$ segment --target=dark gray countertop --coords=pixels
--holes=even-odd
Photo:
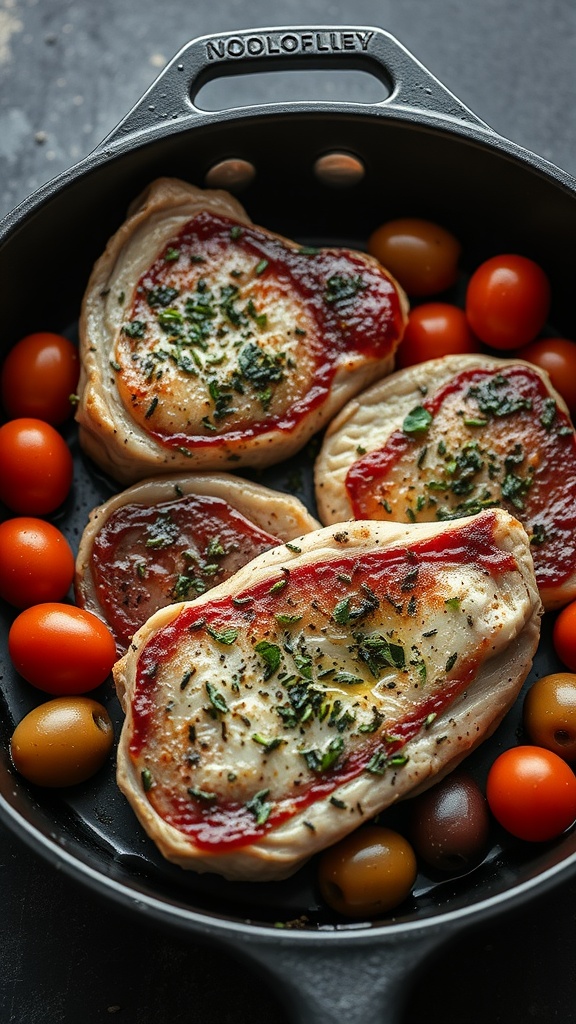
[[[0,0],[0,217],[38,187],[91,151],[147,88],[167,60],[189,39],[202,34],[253,26],[281,24],[379,25],[396,35],[439,79],[496,131],[576,174],[576,6],[569,0],[528,0],[507,7],[499,0],[424,0],[335,2],[314,4],[285,0],[277,17],[262,0],[254,0],[248,9],[234,0],[208,4],[169,0],[157,5],[143,0]],[[0,1024],[97,1024],[114,1019],[129,1024],[281,1024],[287,1021],[279,994],[246,971],[229,950],[216,950],[156,929],[154,925],[121,913],[39,859],[0,825]],[[465,934],[429,962],[408,999],[404,1024],[548,1024],[575,1021],[576,961],[574,957],[576,890],[575,880]],[[213,102],[292,98],[300,86],[283,75],[257,82],[221,83],[212,92]],[[337,77],[303,85],[325,99],[343,98]],[[350,87],[361,91],[363,84],[354,80]]]

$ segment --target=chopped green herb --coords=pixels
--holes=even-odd
[[[258,653],[265,663],[264,676],[264,680],[267,680],[275,674],[281,664],[282,654],[280,647],[266,640],[261,640],[255,645],[254,650]]]
[[[518,392],[514,393],[513,383],[507,381],[503,375],[499,373],[468,389],[467,396],[475,398],[480,409],[483,413],[497,417],[507,416],[524,409],[529,409],[533,406],[531,400],[523,398]]]
[[[178,289],[164,285],[160,285],[148,291],[147,296],[148,305],[153,308],[169,306],[178,295]]]
[[[351,598],[348,596],[337,603],[334,609],[333,614],[334,621],[339,624],[343,625],[348,623],[350,619],[350,606]]]
[[[338,760],[344,748],[344,739],[339,736],[332,740],[324,751],[319,751],[315,749],[307,751],[303,751],[302,754],[310,770],[316,773],[321,773],[332,767]]]
[[[457,653],[452,653],[449,657],[446,662],[445,671],[449,673],[454,666],[458,656]]]
[[[284,379],[283,363],[285,358],[280,354],[271,355],[254,343],[250,342],[239,352],[238,361],[241,376],[256,387],[264,387],[272,383],[278,383]]]
[[[384,775],[387,770],[392,767],[402,767],[408,762],[409,758],[405,755],[389,755],[384,751],[377,751],[366,766],[366,770],[372,774],[380,775]]]
[[[284,741],[282,738],[275,737],[273,738],[264,737],[262,734],[258,733],[252,735],[252,740],[264,748],[265,753],[271,752],[279,747]]]
[[[546,530],[543,524],[535,523],[532,528],[532,531],[530,535],[530,545],[540,545],[546,542],[547,538]]]
[[[404,419],[402,426],[403,432],[409,435],[417,435],[426,432],[430,426],[433,418],[431,413],[422,406],[417,406],[409,412]]]
[[[334,682],[346,685],[352,685],[361,683],[365,680],[353,673],[346,671],[338,671],[333,677]]]
[[[206,557],[220,557],[226,555],[226,550],[222,545],[219,537],[213,537],[209,542],[206,549]]]
[[[269,593],[276,593],[282,590],[286,587],[289,579],[285,576],[277,581],[269,588]]]
[[[478,428],[486,426],[488,421],[482,418],[477,417],[475,418],[464,418],[462,423],[466,426],[470,428]]]
[[[190,796],[204,803],[213,803],[217,801],[218,797],[215,792],[208,791],[195,787],[189,787],[187,791]]]
[[[258,826],[265,824],[269,817],[272,809],[272,803],[265,800],[269,793],[269,789],[258,791],[245,805],[246,808],[254,817]]]
[[[152,416],[157,406],[159,401],[158,396],[154,396],[145,414],[145,418],[148,419]]]
[[[150,770],[146,768],[141,771],[141,778],[144,791],[147,792],[152,788],[153,784],[153,779],[152,774]]]
[[[343,275],[335,274],[326,280],[326,288],[324,294],[324,299],[328,304],[347,300],[353,298],[359,291],[363,290],[367,287],[361,275]]]
[[[376,731],[384,721],[384,715],[374,706],[372,709],[373,716],[371,721],[367,723],[361,724],[358,728],[358,733],[372,733]]]
[[[122,326],[122,332],[132,339],[138,339],[144,337],[146,326],[146,322],[138,320],[134,320],[127,323]]]
[[[405,665],[405,653],[403,647],[387,640],[383,635],[375,634],[356,634],[354,638],[357,643],[358,656],[366,663],[371,673],[375,678],[379,678],[382,669],[388,667],[403,669]]]
[[[206,625],[206,631],[212,638],[221,643],[229,646],[235,643],[238,635],[238,628],[230,627],[220,631]]]
[[[228,706],[224,697],[216,688],[213,683],[207,680],[205,687],[211,704],[218,712],[227,713],[229,710]]]

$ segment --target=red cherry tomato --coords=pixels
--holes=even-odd
[[[521,839],[533,842],[547,841],[558,836],[576,820],[576,776],[566,762],[552,751],[534,746],[521,746],[504,751],[492,765],[487,778],[486,796],[491,810],[497,820],[508,832]]]
[[[522,346],[534,340],[546,321],[549,312],[551,291],[548,277],[539,265],[527,257],[513,254],[505,254],[490,258],[480,265],[471,276],[466,293],[465,308],[472,331],[486,344],[501,351]]]
[[[74,555],[66,538],[56,527],[44,520],[28,517],[19,517],[0,522],[0,597],[16,607],[23,609],[42,602],[60,600],[69,590],[74,574]]]
[[[76,347],[66,337],[48,332],[40,332],[25,336],[10,350],[3,365],[1,375],[2,403],[9,418],[34,417],[56,425],[63,423],[70,416],[72,408],[70,397],[76,391],[79,374],[79,359]]]
[[[457,239],[448,230],[433,222],[419,218],[400,218],[385,223],[373,232],[368,241],[367,249],[398,281],[410,296],[430,296],[444,291],[456,282],[461,246]]]
[[[0,498],[12,511],[26,515],[46,515],[60,506],[67,496],[71,486],[73,474],[72,454],[63,438],[54,427],[38,419],[20,418],[8,422],[0,428]]]
[[[556,619],[553,629],[553,644],[558,656],[566,667],[573,672],[576,672],[576,600],[563,608]]]
[[[573,417],[576,416],[576,342],[563,338],[547,338],[534,342],[518,351],[516,355],[520,358],[534,364],[548,373],[553,385],[564,399]]]
[[[476,353],[481,349],[480,342],[473,335],[464,311],[450,303],[432,302],[420,305],[410,311],[404,335],[396,354],[396,367],[400,369],[449,354]]]
[[[15,668],[33,686],[52,695],[77,695],[91,691],[105,680],[117,658],[115,641],[106,626],[93,614],[77,607],[58,603],[45,603],[23,610],[12,623],[8,639],[9,653]]]

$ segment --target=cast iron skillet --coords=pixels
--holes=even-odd
[[[80,299],[92,264],[139,190],[157,175],[177,175],[203,186],[210,169],[226,158],[252,162],[257,174],[241,197],[254,221],[306,243],[344,243],[362,247],[372,229],[390,217],[405,214],[431,218],[449,227],[462,240],[468,269],[496,252],[519,251],[538,260],[551,276],[554,299],[551,321],[557,334],[573,333],[569,318],[573,299],[571,269],[576,263],[576,182],[564,172],[497,135],[459,102],[391,36],[376,28],[323,27],[250,30],[195,40],[181,50],[137,105],[95,152],[25,201],[0,225],[0,275],[4,295],[13,297],[3,308],[3,337],[9,345],[32,329],[62,330],[74,337]],[[12,770],[7,751],[12,728],[40,699],[12,670],[4,647],[1,657],[0,813],[8,826],[50,862],[130,911],[140,913],[165,926],[228,945],[273,975],[284,991],[293,1019],[304,1024],[396,1020],[409,974],[446,939],[488,915],[501,912],[569,876],[576,864],[576,836],[573,831],[552,844],[532,845],[514,841],[494,828],[493,845],[484,862],[468,875],[450,879],[420,874],[412,897],[389,918],[351,924],[330,913],[318,900],[313,863],[287,882],[261,885],[232,883],[180,871],[162,861],[115,787],[112,764],[86,785],[57,793],[34,789]],[[202,84],[225,73],[330,67],[365,70],[378,78],[390,92],[381,103],[285,103],[207,113],[193,102]],[[81,456],[72,425],[67,432],[75,457],[74,493],[54,518],[75,546],[91,508],[118,489]],[[309,449],[298,458],[265,473],[264,483],[297,493],[313,508]],[[314,174],[316,160],[337,150],[358,158],[366,171],[361,182],[332,188]],[[494,756],[521,736],[521,700],[492,739],[467,761],[481,785]],[[529,682],[558,667],[550,643],[551,616],[545,617],[542,641]],[[109,685],[94,694],[107,704],[119,730],[122,717]],[[5,638],[13,611],[1,608]],[[402,826],[402,807],[389,820]]]

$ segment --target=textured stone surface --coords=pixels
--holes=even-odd
[[[328,25],[378,25],[392,32],[450,89],[495,130],[576,174],[576,5],[570,0],[527,0],[512,6],[497,0],[364,0],[315,3],[287,0],[273,9],[263,0],[200,3],[196,0],[97,0],[0,0],[0,217],[37,188],[91,151],[139,98],[168,60],[190,37],[242,27],[318,23]],[[0,1021],[4,1024],[91,1024],[115,1021],[133,1024],[287,1024],[286,1006],[278,990],[246,970],[230,950],[215,949],[157,930],[154,924],[122,913],[41,861],[0,825]],[[573,1021],[575,907],[576,884],[570,883],[483,925],[442,949],[437,959],[429,962],[409,994],[403,1024],[547,1024],[555,1020]],[[380,86],[361,75],[343,76],[314,73],[304,78],[287,74],[219,82],[206,88],[205,102],[212,105],[298,98],[374,98]]]

